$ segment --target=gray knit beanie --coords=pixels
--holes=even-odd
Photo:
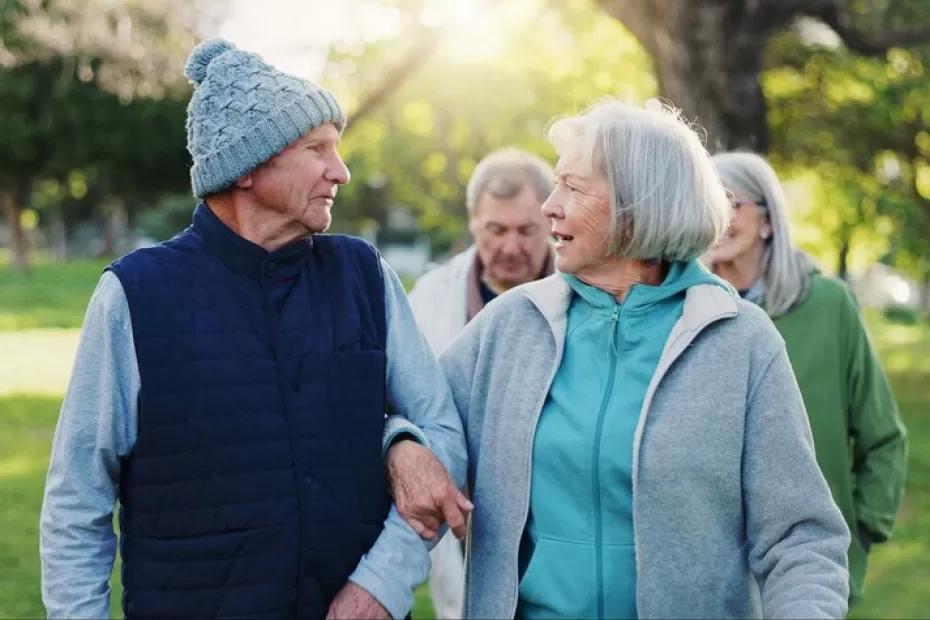
[[[199,44],[191,53],[183,73],[195,86],[187,111],[187,147],[194,161],[190,172],[193,192],[196,197],[201,198],[229,187],[240,177],[274,156],[309,130],[326,123],[333,123],[342,132],[347,119],[331,93],[305,80],[282,72],[267,64],[258,55],[238,49],[226,40],[212,39]]]

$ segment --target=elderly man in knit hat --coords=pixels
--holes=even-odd
[[[425,488],[444,499],[444,517],[462,534],[463,515],[471,506],[455,488],[464,481],[465,453],[462,429],[442,374],[416,325],[398,278],[369,244],[355,238],[324,235],[338,188],[350,180],[337,149],[346,118],[331,93],[274,68],[220,39],[195,48],[184,71],[195,87],[187,120],[193,194],[200,200],[190,226],[166,243],[126,255],[106,268],[90,301],[71,381],[56,431],[41,518],[42,596],[50,617],[109,617],[109,579],[116,548],[112,514],[118,500],[124,612],[128,617],[404,617],[412,606],[412,589],[425,579],[429,564],[427,546],[393,509],[385,474],[385,452],[390,451],[393,480],[415,471],[404,487]]]

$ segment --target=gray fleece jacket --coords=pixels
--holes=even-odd
[[[813,618],[842,617],[847,613],[848,587],[846,561],[849,533],[818,468],[803,405],[782,341],[765,313],[713,284],[689,288],[681,317],[671,331],[645,397],[633,444],[633,508],[638,610],[641,618],[782,617]],[[571,290],[561,277],[554,276],[516,288],[488,305],[440,358],[468,436],[469,484],[475,506],[470,527],[464,616],[472,618],[513,618],[517,606],[519,549],[529,506],[532,447],[537,421],[562,355]]]

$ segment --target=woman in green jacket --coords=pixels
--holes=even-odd
[[[906,433],[888,382],[867,335],[852,294],[841,281],[821,276],[807,255],[793,246],[788,227],[785,195],[773,170],[763,158],[753,153],[734,152],[715,155],[712,161],[730,194],[733,213],[729,231],[707,256],[714,272],[734,285],[743,297],[765,308],[785,342],[811,425],[818,462],[853,536],[849,550],[850,602],[855,603],[862,595],[868,555],[871,544],[886,541],[891,534],[906,478]]]

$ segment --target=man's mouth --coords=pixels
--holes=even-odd
[[[557,242],[568,242],[573,240],[573,236],[569,235],[566,235],[552,231],[552,238]]]

